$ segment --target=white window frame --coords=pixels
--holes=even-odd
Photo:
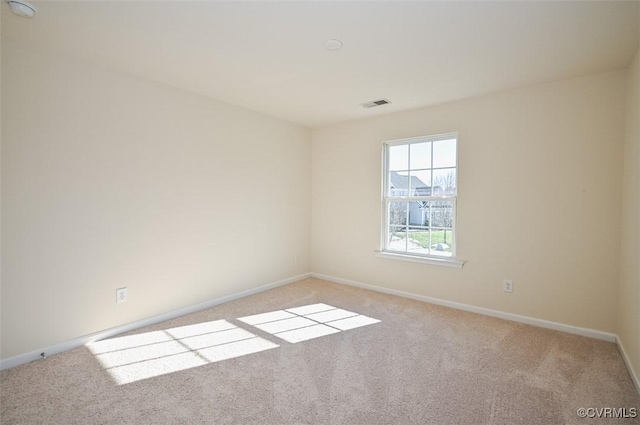
[[[447,133],[443,134],[387,141],[383,143],[382,190],[382,218],[380,251],[376,251],[376,256],[384,258],[461,268],[464,263],[456,257],[457,245],[457,231],[456,227],[457,217],[458,158],[458,152],[459,138],[458,133]],[[456,162],[455,166],[456,190],[455,195],[431,196],[390,196],[389,180],[389,151],[391,146],[406,145],[435,141],[456,139]],[[388,248],[389,234],[389,205],[395,201],[407,202],[414,201],[451,201],[453,208],[452,227],[452,256],[445,256],[392,250]],[[431,159],[433,162],[433,143],[431,147],[432,151]],[[430,168],[432,175],[434,170],[438,169]],[[409,168],[410,166],[410,152],[409,154]]]

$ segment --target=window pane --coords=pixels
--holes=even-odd
[[[452,244],[453,238],[453,234],[451,229],[431,229],[431,250],[451,251],[450,247]]]
[[[429,202],[425,201],[413,201],[409,203],[409,225],[418,226],[429,226]]]
[[[389,174],[389,196],[409,196],[409,180],[408,171],[398,172],[392,170]]]
[[[430,233],[428,229],[415,227],[409,227],[408,234],[408,245],[407,250],[412,253],[429,254],[430,237]]]
[[[419,169],[426,169],[431,168],[431,145],[430,141],[425,143],[417,143],[409,145],[410,147],[410,167],[412,170]]]
[[[449,168],[447,169],[433,170],[433,196],[455,196],[456,192],[456,168]]]
[[[389,232],[388,249],[395,251],[406,251],[406,227],[390,226],[389,228]]]
[[[453,203],[449,201],[432,201],[431,204],[431,219],[430,226],[433,227],[452,229],[453,225]]]
[[[391,202],[389,205],[389,225],[394,226],[402,226],[406,225],[407,215],[407,202]]]
[[[449,140],[445,140],[433,142],[433,168],[450,167],[456,167],[456,139],[451,139]]]
[[[430,253],[431,255],[452,256],[453,234],[452,230],[448,229],[431,229],[431,238]]]
[[[431,196],[431,170],[427,170],[423,171],[411,171],[410,188],[410,196]]]
[[[389,146],[389,170],[408,170],[408,145],[398,145],[394,146]]]

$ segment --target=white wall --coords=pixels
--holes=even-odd
[[[620,71],[511,91],[320,129],[313,133],[312,218],[312,271],[402,291],[608,332],[615,332],[618,297],[622,149],[624,128],[625,71]],[[459,131],[458,256],[467,262],[463,270],[377,258],[373,251],[379,249],[381,210],[381,143],[388,140]],[[506,277],[514,280],[514,293],[502,293],[502,282]]]
[[[32,51],[3,39],[2,52],[2,359],[105,329],[304,273],[309,270],[310,216],[310,130],[159,84],[120,74],[48,52]],[[115,289],[124,286],[129,287],[129,302],[115,305]],[[301,256],[297,265],[293,260],[296,253]]]
[[[638,263],[640,256],[640,199],[639,195],[640,183],[640,49],[629,69],[627,84],[626,126],[624,152],[624,172],[623,189],[621,271],[620,287],[618,335],[631,364],[636,374],[640,374],[640,267]]]

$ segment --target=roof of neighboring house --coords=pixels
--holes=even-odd
[[[409,176],[401,175],[394,171],[390,171],[390,181],[392,188],[399,189],[409,189],[408,184]],[[431,196],[431,187],[426,185],[422,180],[415,176],[411,176],[411,188],[416,190],[419,196]]]

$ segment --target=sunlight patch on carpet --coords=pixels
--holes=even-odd
[[[296,343],[380,322],[379,320],[321,303],[286,309],[244,317],[237,319],[243,322],[291,343]]]
[[[207,322],[109,339],[87,344],[91,352],[118,385],[126,384],[271,349],[280,346],[226,320],[218,320]],[[309,305],[248,316],[237,319],[242,322],[290,343],[297,343],[377,323],[381,321],[356,313],[321,303]]]
[[[87,345],[96,358],[116,382],[121,385],[192,368],[224,360],[238,357],[278,347],[275,343],[268,341],[225,320],[218,320],[197,324],[94,342]]]

